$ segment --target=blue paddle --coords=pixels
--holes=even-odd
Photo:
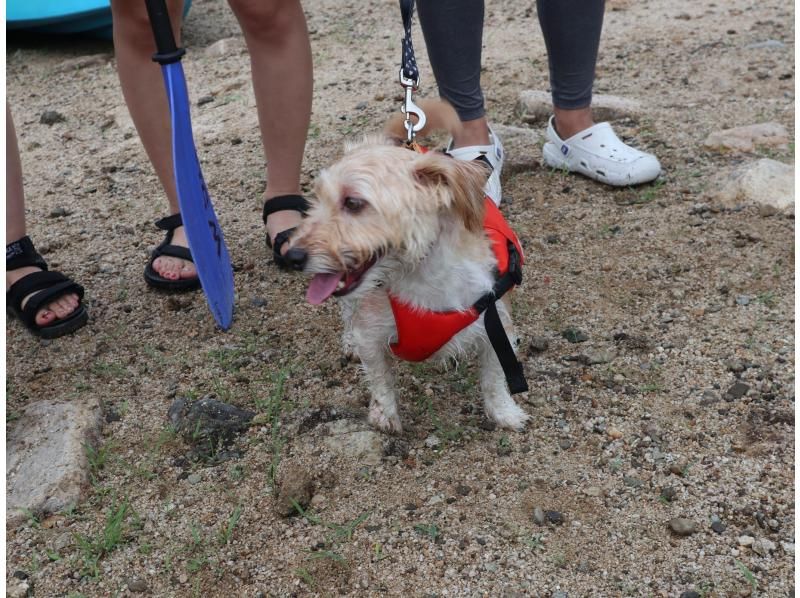
[[[234,292],[233,272],[229,255],[202,173],[193,139],[188,94],[183,69],[180,61],[186,50],[176,47],[165,0],[146,0],[147,9],[158,52],[152,57],[161,67],[169,103],[171,118],[172,157],[176,187],[183,224],[198,276],[210,309],[219,327],[226,331],[232,325]]]

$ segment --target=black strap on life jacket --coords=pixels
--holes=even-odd
[[[488,337],[503,370],[511,394],[526,392],[529,388],[525,378],[523,368],[516,355],[504,329],[497,310],[496,303],[501,297],[513,287],[521,284],[522,276],[521,259],[514,243],[508,240],[508,249],[509,259],[507,272],[497,278],[492,291],[484,295],[472,305],[480,313],[485,312],[484,324]]]

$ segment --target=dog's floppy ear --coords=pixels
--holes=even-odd
[[[446,187],[447,191],[442,194],[443,208],[448,209],[463,221],[465,227],[472,232],[479,232],[483,229],[485,186],[488,168],[479,162],[461,161],[440,153],[429,152],[420,156],[415,162],[415,173],[419,182],[425,186],[438,185]]]

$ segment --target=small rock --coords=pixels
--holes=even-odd
[[[751,298],[747,295],[737,295],[735,298],[736,305],[745,306],[749,305]]]
[[[559,525],[563,524],[564,520],[562,513],[556,511],[550,510],[545,512],[545,516],[547,521],[552,524]]]
[[[567,450],[572,447],[572,442],[570,439],[566,438],[561,438],[558,443],[559,447],[563,450]]]
[[[206,95],[201,97],[197,100],[196,104],[198,107],[210,103],[212,103],[215,99],[213,95]]]
[[[187,481],[192,485],[196,485],[202,481],[202,477],[201,475],[197,473],[192,473],[194,474],[190,474],[187,478]]]
[[[587,341],[589,337],[586,333],[581,330],[574,328],[570,327],[561,332],[561,336],[569,342],[574,344],[583,342]]]
[[[470,494],[471,490],[470,486],[462,485],[461,484],[455,487],[457,488],[455,489],[456,493],[462,496],[466,496]]]
[[[595,365],[609,363],[613,361],[616,356],[614,352],[610,350],[600,348],[602,349],[590,350],[585,352],[582,361],[587,365]]]
[[[53,218],[60,218],[65,217],[71,214],[66,208],[62,207],[57,207],[49,213],[48,217]]]
[[[752,545],[752,550],[761,556],[766,556],[773,552],[777,549],[777,545],[773,542],[766,538],[762,538],[755,541]]]
[[[626,118],[638,119],[642,113],[642,105],[638,101],[611,95],[595,94],[592,98],[592,111],[596,122]],[[533,123],[546,122],[552,114],[552,96],[550,92],[539,90],[524,90],[519,95],[515,110],[518,116],[526,123]]]
[[[786,127],[778,123],[772,122],[767,122],[718,131],[711,133],[704,142],[705,147],[717,150],[730,150],[746,152],[753,152],[757,146],[779,147],[783,148],[787,147],[791,137]]]
[[[548,350],[549,345],[549,341],[546,337],[540,336],[536,336],[531,339],[529,346],[530,351],[536,353],[540,353]]]
[[[394,456],[403,459],[408,457],[410,450],[409,444],[404,440],[394,437],[388,437],[383,443],[383,456]]]
[[[696,526],[695,522],[687,518],[682,518],[678,517],[670,520],[668,524],[673,533],[679,536],[688,536],[694,534],[696,531]]]
[[[610,438],[615,440],[623,437],[623,433],[619,430],[615,428],[608,428],[607,433],[607,434]]]
[[[733,169],[722,172],[711,181],[706,197],[718,205],[730,209],[734,209],[742,205],[754,205],[760,209],[769,206],[773,211],[794,214],[794,169],[791,165],[765,158],[752,162],[747,162]]]
[[[669,465],[668,469],[672,474],[680,476],[684,476],[688,469],[688,459],[684,457],[680,457],[674,462]]]
[[[720,534],[725,533],[723,532],[727,529],[726,528],[725,524],[720,521],[715,521],[711,523],[711,528],[715,533]]]
[[[639,488],[643,485],[643,481],[635,477],[631,476],[623,476],[623,482],[625,486],[633,488]]]
[[[563,591],[557,590],[552,593],[551,598],[568,598],[568,593]]]
[[[781,546],[786,554],[789,555],[794,555],[795,551],[795,548],[794,543],[785,542],[781,542]]]
[[[248,410],[244,410],[209,397],[205,397],[197,401],[193,402],[183,398],[177,399],[170,407],[168,411],[169,420],[177,432],[181,434],[184,440],[191,445],[201,454],[205,452],[211,455],[220,449],[229,446],[237,436],[248,429],[255,413]]]
[[[30,583],[26,580],[20,580],[15,583],[9,584],[6,589],[6,598],[25,598],[28,596],[30,589]]]
[[[149,586],[144,580],[131,578],[127,582],[127,587],[131,592],[140,593],[149,592]]]
[[[748,385],[742,382],[735,382],[726,392],[726,398],[729,398],[731,400],[738,400],[745,396],[751,388]]]
[[[263,307],[267,305],[267,301],[265,298],[256,296],[257,297],[252,297],[250,302],[253,307]]]
[[[587,496],[598,497],[603,495],[603,489],[597,486],[590,486],[586,488],[585,487],[584,492]]]
[[[741,360],[733,358],[735,359],[730,359],[725,361],[725,365],[728,370],[735,373],[741,373],[746,369],[744,364]]]
[[[323,434],[323,443],[330,450],[340,455],[358,460],[360,464],[370,466],[379,464],[384,456],[384,436],[360,422],[347,419],[340,419],[321,424],[320,429]]]
[[[534,522],[540,525],[544,525],[546,521],[546,516],[544,510],[539,507],[535,507],[533,511],[533,516]]]
[[[431,435],[426,438],[424,442],[426,447],[430,449],[434,449],[439,447],[441,443],[439,439],[436,435]]]
[[[307,470],[299,467],[292,467],[288,464],[284,464],[284,471],[275,504],[275,509],[278,514],[285,517],[291,516],[299,514],[294,505],[293,501],[297,503],[302,509],[306,509],[310,503],[313,495],[314,486],[312,473]]]
[[[49,126],[66,121],[66,117],[62,114],[53,110],[49,110],[42,113],[40,117],[40,123],[45,124]]]
[[[746,535],[742,535],[737,538],[737,543],[741,546],[752,546],[756,539],[751,536]]]

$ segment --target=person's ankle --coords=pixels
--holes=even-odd
[[[565,140],[591,127],[595,124],[592,117],[591,108],[586,108],[571,110],[554,108],[554,126],[560,139]]]
[[[460,129],[453,134],[453,140],[452,149],[457,149],[463,147],[489,145],[491,142],[489,135],[488,123],[486,117],[480,117],[480,118],[468,121],[462,121]]]

